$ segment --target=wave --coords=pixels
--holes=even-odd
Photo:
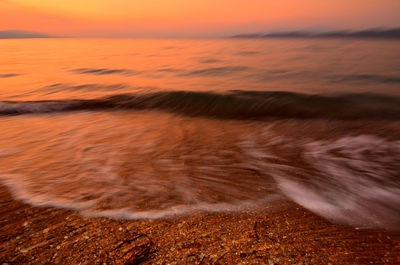
[[[284,118],[313,119],[313,118],[349,120],[360,119],[378,119],[395,120],[400,119],[400,97],[378,94],[352,94],[330,95],[315,95],[286,92],[266,92],[235,90],[225,94],[206,92],[175,91],[159,92],[144,94],[119,94],[97,99],[36,101],[0,101],[0,115],[10,115],[33,114],[78,111],[145,110],[154,110],[170,112],[190,116],[202,116],[227,119],[251,119]]]
[[[314,173],[309,172],[309,176],[306,181],[282,176],[274,176],[279,188],[292,200],[310,210],[328,219],[341,223],[351,224],[355,226],[400,229],[400,188],[398,178],[398,166],[400,162],[400,141],[392,141],[372,135],[359,135],[342,137],[336,141],[318,141],[306,144],[303,155],[306,161],[319,171],[323,178],[315,177]]]
[[[76,68],[78,69],[73,69],[70,71],[79,74],[86,74],[99,75],[103,75],[118,74],[128,76],[139,74],[141,72],[125,69],[117,69],[99,68]]]
[[[380,135],[366,134],[360,131],[352,131],[349,136],[340,125],[348,122],[334,122],[336,130],[342,131],[339,137],[314,138],[308,129],[304,135],[298,124],[308,124],[309,128],[318,128],[320,121],[297,121],[291,120],[270,122],[267,126],[244,122],[221,122],[213,120],[198,121],[193,119],[165,118],[156,119],[153,115],[147,119],[119,117],[115,120],[101,114],[93,120],[93,115],[81,116],[77,119],[68,115],[63,122],[58,123],[48,117],[41,119],[49,121],[43,130],[43,122],[6,123],[2,132],[4,136],[0,140],[0,184],[5,185],[15,198],[38,207],[55,207],[77,210],[83,215],[93,217],[108,217],[129,219],[158,218],[190,214],[196,211],[223,212],[264,209],[270,209],[276,204],[290,200],[330,220],[363,228],[378,228],[400,230],[400,170],[400,140]],[[329,135],[330,126],[324,126],[321,135]],[[19,136],[10,137],[9,132]]]
[[[0,78],[5,78],[18,76],[21,74],[13,73],[6,73],[4,74],[0,74]]]
[[[343,75],[331,76],[330,81],[335,82],[358,81],[384,83],[400,83],[400,77],[398,76],[375,75],[373,75],[375,74],[354,74],[350,75]]]
[[[214,76],[220,76],[236,74],[237,73],[242,72],[249,69],[248,67],[242,66],[226,66],[222,67],[215,67],[199,69],[191,71],[187,71],[187,72],[181,74],[180,76],[188,77],[192,77],[207,76],[205,77]]]
[[[279,190],[294,202],[328,219],[339,223],[348,224],[358,227],[369,228],[377,227],[396,230],[400,229],[400,184],[398,179],[400,158],[400,141],[395,141],[373,135],[345,136],[335,140],[312,140],[289,138],[268,133],[264,136],[248,136],[246,141],[241,143],[244,154],[248,156],[248,162],[255,169],[263,174],[272,176],[276,182]],[[296,158],[301,163],[294,163],[290,156],[297,153]]]

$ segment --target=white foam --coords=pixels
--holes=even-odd
[[[15,176],[0,176],[0,180],[10,191],[15,199],[19,200],[36,207],[53,207],[80,211],[81,214],[88,217],[109,217],[117,219],[154,219],[185,215],[198,211],[217,212],[231,212],[245,210],[252,210],[268,203],[282,199],[281,195],[273,194],[261,199],[215,203],[210,203],[200,202],[191,204],[183,205],[178,204],[162,209],[136,210],[132,207],[126,207],[111,209],[97,209],[96,204],[110,194],[102,194],[97,199],[91,200],[72,200],[68,198],[57,197],[44,190],[40,193],[32,193],[28,188],[26,183],[18,181],[19,178]],[[80,194],[76,194],[78,198]]]
[[[315,141],[302,138],[296,139],[282,137],[274,132],[274,127],[245,130],[241,128],[236,131],[215,129],[208,124],[204,131],[202,123],[185,125],[181,120],[146,119],[135,124],[136,116],[127,122],[125,117],[121,120],[104,116],[96,117],[89,116],[81,121],[73,116],[69,122],[52,123],[44,117],[47,128],[43,127],[39,117],[32,117],[40,122],[22,123],[20,130],[3,126],[6,137],[0,138],[1,175],[0,182],[8,187],[15,198],[35,206],[49,206],[78,210],[85,215],[135,219],[142,218],[159,218],[179,214],[187,214],[194,211],[235,211],[259,206],[279,198],[276,183],[286,197],[329,219],[358,226],[399,228],[400,191],[399,184],[400,142],[369,135],[349,136],[331,141]],[[253,131],[253,134],[239,134],[245,131]],[[205,130],[211,135],[204,137]],[[31,126],[29,131],[23,126]]]
[[[313,142],[307,145],[304,154],[306,160],[314,166],[323,177],[311,176],[305,182],[275,174],[275,178],[279,184],[280,188],[287,196],[303,206],[329,219],[340,222],[362,227],[375,227],[395,229],[400,229],[400,183],[399,179],[400,159],[400,141],[389,141],[375,136],[365,135],[350,137],[345,137],[332,142],[325,141]]]
[[[7,186],[15,198],[37,207],[54,207],[78,210],[84,215],[134,219],[147,218],[160,218],[175,215],[188,214],[195,211],[221,212],[255,208],[262,204],[281,197],[269,189],[272,179],[262,179],[246,166],[246,157],[236,150],[223,148],[228,145],[224,142],[208,145],[206,141],[198,146],[191,146],[193,139],[180,137],[180,132],[170,135],[171,139],[165,139],[165,130],[157,120],[153,128],[151,123],[135,125],[126,124],[125,119],[119,128],[115,128],[116,121],[86,120],[84,129],[79,123],[60,123],[61,128],[50,130],[40,128],[27,138],[24,134],[14,138],[19,144],[19,152],[1,164],[0,182]]]

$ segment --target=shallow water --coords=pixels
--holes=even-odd
[[[394,59],[400,56],[398,41],[372,40],[290,40],[188,39],[166,40],[125,39],[120,40],[66,39],[36,40],[3,40],[0,44],[0,89],[0,182],[8,187],[16,198],[37,206],[49,206],[76,209],[89,216],[108,216],[118,218],[158,218],[200,210],[213,211],[238,211],[263,207],[276,200],[291,200],[333,221],[364,227],[400,228],[400,64]]]

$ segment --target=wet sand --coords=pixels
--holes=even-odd
[[[284,202],[277,202],[267,209],[251,212],[229,213],[214,213],[198,212],[191,215],[157,220],[116,220],[105,218],[84,218],[74,211],[50,208],[36,208],[14,200],[5,187],[0,187],[0,264],[222,264],[400,264],[400,233],[377,230],[364,230],[346,226],[333,224],[317,216],[294,203]]]

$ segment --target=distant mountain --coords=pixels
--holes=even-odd
[[[0,31],[0,39],[7,39],[30,38],[50,38],[54,36],[52,36],[40,33],[26,31],[14,30],[8,30],[6,31]]]
[[[335,31],[318,33],[314,32],[304,31],[295,31],[277,32],[273,32],[264,34],[260,33],[254,34],[243,34],[232,36],[234,38],[278,38],[282,37],[289,38],[305,38],[303,37],[312,38],[396,38],[400,38],[400,28],[395,29],[374,29],[359,31]]]

